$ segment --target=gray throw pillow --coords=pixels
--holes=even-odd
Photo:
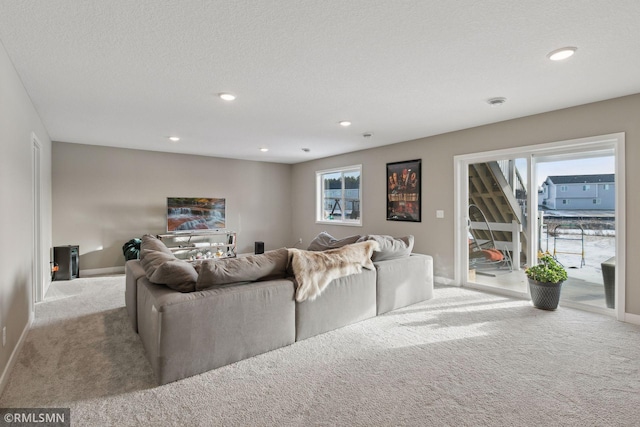
[[[257,281],[286,276],[287,267],[289,259],[287,249],[284,248],[275,250],[268,251],[263,254],[246,256],[247,257],[223,259],[218,260],[212,259],[203,261],[197,268],[199,273],[196,283],[196,290],[200,290],[232,283]]]
[[[166,246],[165,244],[153,236],[149,235],[144,235],[142,238],[140,250],[140,260],[141,264],[144,269],[147,276],[150,280],[156,269],[162,264],[167,261],[171,261],[177,259],[173,254]]]
[[[196,270],[192,264],[186,261],[175,259],[177,260],[168,260],[161,264],[148,279],[153,283],[159,284],[163,284],[174,290],[182,292],[191,292],[195,291],[195,286],[198,276]]]
[[[360,239],[361,235],[355,235],[343,238],[344,239],[337,239],[332,236],[326,232],[322,232],[311,241],[307,250],[312,251],[324,251],[330,249],[336,249],[356,242]]]
[[[380,246],[380,251],[373,253],[372,260],[373,262],[407,257],[411,254],[414,244],[414,235],[409,235],[404,237],[396,238],[386,235],[366,235],[368,236],[363,236],[358,240],[361,241],[374,240],[378,242]]]
[[[158,267],[164,263],[164,262],[176,260],[176,257],[171,254],[167,254],[163,252],[150,249],[141,249],[140,254],[140,260],[142,267],[143,267],[148,278],[150,278]]]
[[[140,249],[148,249],[163,252],[170,255],[174,255],[173,254],[170,249],[160,240],[154,236],[149,234],[145,234],[141,240]]]

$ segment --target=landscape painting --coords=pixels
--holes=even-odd
[[[167,232],[184,232],[201,230],[222,229],[226,227],[226,200],[223,198],[191,198],[169,197],[167,200]]]

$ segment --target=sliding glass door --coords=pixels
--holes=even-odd
[[[522,293],[526,291],[526,284],[522,272],[527,260],[527,235],[526,231],[527,215],[527,160],[523,158],[498,158],[491,160],[468,164],[468,204],[467,208],[468,224],[468,262],[469,280],[479,285],[509,290]]]
[[[624,311],[619,306],[624,297],[622,283],[624,256],[624,197],[624,135],[615,134],[607,136],[461,156],[456,157],[456,216],[459,222],[456,228],[456,281],[462,285],[528,299],[528,284],[524,271],[526,267],[536,263],[539,255],[548,252],[564,265],[570,277],[563,286],[561,305],[622,315]]]
[[[615,307],[612,277],[609,270],[615,267],[616,253],[616,238],[615,219],[616,215],[615,196],[616,177],[614,152],[612,150],[543,157],[536,162],[536,173],[539,190],[538,215],[540,219],[539,238],[540,251],[549,253],[566,268],[569,278],[563,285],[561,303],[583,304],[602,309]]]

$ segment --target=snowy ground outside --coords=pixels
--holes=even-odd
[[[555,255],[556,259],[564,265],[567,270],[569,278],[563,286],[562,299],[601,307],[605,307],[603,278],[601,264],[615,257],[615,249],[616,241],[614,225],[615,212],[586,211],[555,211],[553,216],[546,212],[545,219],[548,224],[543,231],[541,238],[541,250],[546,250]],[[559,222],[564,224],[556,230],[555,226]]]
[[[567,270],[569,278],[563,285],[561,301],[569,301],[606,309],[604,288],[601,264],[615,256],[616,240],[614,226],[614,213],[605,211],[554,211],[545,213],[545,226],[541,232],[540,249],[554,254]],[[490,271],[488,275],[484,275],[478,269],[477,283],[526,293],[528,285],[523,266],[520,271],[498,270]],[[559,222],[564,225],[555,234],[555,227]],[[568,226],[567,224],[580,224],[583,228]],[[584,265],[581,264],[584,253]]]

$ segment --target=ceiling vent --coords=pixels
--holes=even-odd
[[[491,98],[487,100],[487,102],[490,106],[497,107],[495,106],[500,106],[506,102],[506,98],[502,97],[494,97],[496,98]]]

